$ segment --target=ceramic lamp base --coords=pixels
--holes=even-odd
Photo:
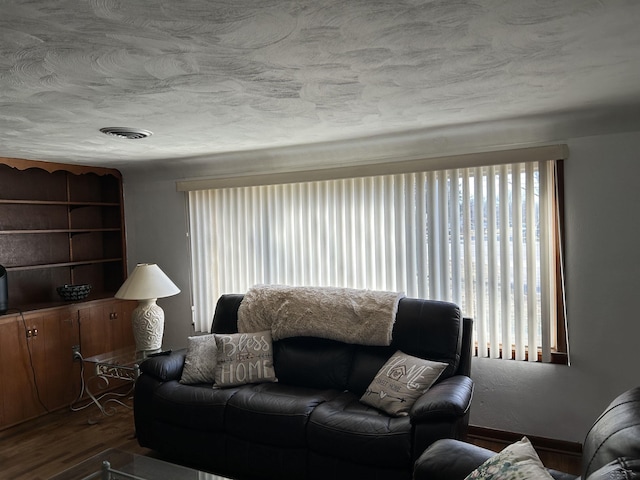
[[[161,349],[164,327],[164,312],[162,308],[156,304],[156,299],[149,300],[140,300],[137,308],[132,311],[132,320],[133,332],[137,351],[144,351],[157,350]]]

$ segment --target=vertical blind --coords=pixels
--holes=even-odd
[[[406,292],[406,296],[451,301],[461,306],[464,315],[474,318],[474,333],[479,356],[525,359],[527,350],[534,349],[528,360],[536,360],[541,349],[543,361],[549,361],[551,349],[555,346],[555,295],[554,162],[545,161],[359,178],[189,191],[189,205],[195,326],[200,332],[209,330],[217,299],[223,293],[242,293],[255,284],[278,284],[346,287]]]

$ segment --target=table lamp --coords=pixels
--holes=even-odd
[[[164,312],[161,307],[156,304],[157,299],[174,295],[180,293],[179,289],[156,264],[139,263],[127,279],[116,293],[115,298],[140,301],[132,313],[132,320],[133,332],[137,351],[152,351],[161,349],[164,326]]]

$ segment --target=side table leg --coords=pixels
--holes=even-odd
[[[116,398],[106,398],[103,402],[102,399],[106,396],[127,397],[131,395],[134,385],[126,393],[106,392],[104,394],[97,396],[92,393],[87,382],[84,377],[84,370],[85,362],[82,356],[78,353],[81,363],[81,390],[79,395],[75,401],[71,404],[70,409],[75,412],[89,407],[93,402],[104,416],[112,416],[116,411],[116,407],[107,408],[107,403],[112,402],[118,404],[126,408],[132,409],[132,407],[121,401]],[[99,373],[104,373],[104,365],[101,371],[101,367],[98,363],[96,366],[96,375],[90,378],[104,382],[104,389],[108,388],[109,384],[109,375],[103,375]],[[86,394],[91,401],[81,406],[75,406],[82,398]],[[88,424],[97,424],[97,420],[89,419]],[[122,378],[131,381],[135,381],[132,378],[120,376],[116,378]],[[137,371],[137,364],[135,371]]]

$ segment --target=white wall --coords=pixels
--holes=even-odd
[[[566,255],[567,300],[572,366],[565,366],[474,358],[472,373],[476,386],[470,421],[473,425],[581,443],[592,422],[613,397],[638,383],[636,350],[640,336],[640,323],[635,308],[640,275],[640,254],[636,244],[640,235],[640,195],[637,183],[640,179],[640,132],[565,139],[570,148],[570,159],[565,163]],[[177,348],[186,344],[186,337],[192,332],[189,295],[188,245],[186,235],[185,195],[175,191],[175,180],[205,174],[201,165],[198,171],[164,172],[123,171],[125,182],[125,199],[129,265],[144,261],[157,262],[183,291],[180,295],[159,301],[167,313],[165,347]],[[550,138],[540,141],[558,142]]]
[[[163,349],[176,349],[185,346],[187,337],[193,334],[191,314],[189,257],[188,244],[186,233],[188,223],[186,213],[186,199],[184,194],[176,192],[174,180],[149,180],[148,175],[132,180],[124,176],[125,217],[127,241],[127,257],[130,273],[137,263],[156,263],[180,289],[181,293],[173,297],[158,299],[157,303],[165,311],[165,327]]]

